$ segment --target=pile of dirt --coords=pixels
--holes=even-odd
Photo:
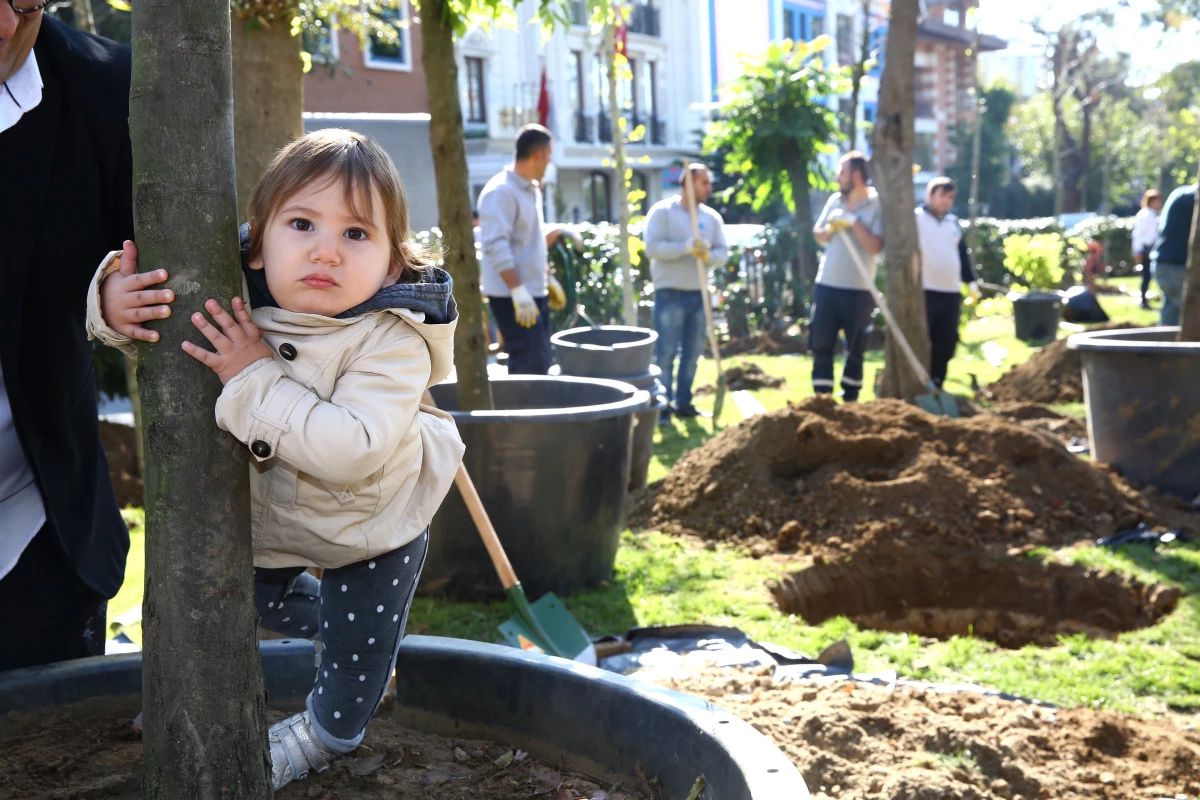
[[[101,442],[108,461],[110,477],[117,499],[119,507],[124,508],[128,506],[142,507],[144,503],[144,487],[137,458],[135,432],[133,427],[99,420]]]
[[[1193,797],[1200,794],[1200,735],[1165,722],[1149,721],[1108,711],[1051,709],[974,694],[947,694],[911,688],[888,689],[860,683],[775,683],[768,668],[734,670],[696,665],[684,670],[673,664],[673,674],[647,674],[664,686],[704,697],[746,721],[768,737],[798,766],[815,800],[1012,800],[1098,798],[1117,800]]]
[[[989,399],[1000,402],[1025,402],[1053,404],[1083,402],[1081,357],[1077,352],[1067,349],[1067,339],[1059,339],[1049,344],[1036,353],[1027,361],[1014,367],[988,388]],[[1102,330],[1125,329],[1139,327],[1128,323],[1109,323],[1090,327],[1087,330]]]
[[[1002,417],[984,413],[964,420],[935,417],[896,399],[840,406],[830,397],[817,397],[744,421],[684,455],[663,480],[635,496],[631,511],[632,525],[722,540],[761,537],[782,552],[838,552],[909,537],[959,545],[1054,545],[1102,536],[1143,523],[1200,531],[1200,517],[1181,501],[1151,493],[1139,494],[1114,473],[1073,456],[1059,441]]]
[[[989,407],[986,412],[1020,423],[1023,427],[1044,432],[1065,443],[1086,439],[1088,435],[1086,424],[1073,417],[1061,414],[1045,406],[1034,403],[1004,402]]]
[[[535,797],[547,800],[658,800],[660,796],[655,779],[636,787],[611,786],[560,769],[514,747],[483,741],[433,736],[408,730],[384,714],[371,721],[363,744],[327,771],[287,785],[275,795],[283,800],[318,797],[322,800],[386,800],[421,797],[425,800],[528,800]],[[108,797],[132,800],[142,797],[141,763],[142,741],[130,723],[138,708],[110,700],[96,700],[33,715],[11,715],[4,719],[0,744],[0,800],[38,798],[61,800]],[[268,710],[268,723],[284,719],[285,713]]]
[[[1176,608],[1182,592],[1176,587],[1129,580],[1123,575],[1037,559],[1000,557],[967,548],[915,547],[900,541],[833,563],[816,564],[766,584],[780,610],[801,616],[808,624],[819,624],[835,616],[848,616],[859,628],[908,633],[945,640],[955,636],[973,636],[993,641],[1004,647],[1019,648],[1028,645],[1055,646],[1060,635],[1084,634],[1092,638],[1116,639],[1119,633],[1153,625]]]
[[[729,391],[756,390],[767,388],[776,389],[781,388],[785,383],[785,378],[768,375],[757,364],[749,364],[744,366],[734,366],[725,370],[726,387]],[[714,392],[714,387],[707,384],[696,389],[694,394],[701,395]]]
[[[787,355],[804,354],[808,352],[808,338],[806,332],[793,337],[782,331],[773,330],[763,333],[759,333],[733,339],[720,345],[722,355],[754,354],[761,355]]]

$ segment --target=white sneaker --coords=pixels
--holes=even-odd
[[[336,754],[324,746],[312,728],[308,712],[304,711],[274,725],[267,731],[271,757],[273,790],[278,790],[292,781],[306,778],[311,769],[321,773],[329,768]]]

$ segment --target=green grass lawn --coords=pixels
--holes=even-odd
[[[977,682],[1003,690],[1069,706],[1086,705],[1144,713],[1200,711],[1200,545],[1178,544],[1158,548],[1126,547],[1115,553],[1089,548],[1040,555],[1117,570],[1141,580],[1174,584],[1186,592],[1178,611],[1154,627],[1122,635],[1119,642],[1064,638],[1057,647],[1004,650],[984,640],[961,637],[927,646],[914,636],[857,629],[848,619],[836,618],[814,627],[776,610],[763,584],[786,569],[778,559],[755,560],[739,549],[725,546],[712,552],[694,543],[651,532],[624,534],[610,586],[568,598],[567,606],[593,635],[616,634],[638,625],[697,623],[737,626],[756,638],[811,654],[844,637],[854,650],[858,671],[896,670],[903,675],[938,681]],[[1034,351],[1014,338],[1012,322],[1001,301],[981,310],[994,314],[968,323],[958,357],[952,363],[947,389],[969,395],[971,373],[985,386]],[[496,641],[496,625],[511,615],[506,603],[461,603],[418,598],[411,611],[409,632]],[[768,410],[811,395],[811,360],[805,356],[728,358],[728,364],[750,362],[787,381],[781,389],[753,392]],[[657,431],[650,480],[660,479],[681,454],[712,436],[711,420],[676,421]],[[125,586],[110,604],[110,619],[140,603],[144,568],[144,541],[140,511],[128,511],[133,539]],[[1157,315],[1139,309],[1137,294],[1101,298],[1111,317],[1152,325]],[[882,353],[868,353],[864,399],[870,399],[875,371],[882,368]],[[696,385],[713,384],[715,369],[707,358],[700,363]],[[734,425],[741,416],[729,399],[721,423]],[[712,395],[698,397],[697,406],[711,409]],[[1006,353],[998,365],[988,359],[1001,351]],[[1082,414],[1081,407],[1067,407],[1067,413]]]

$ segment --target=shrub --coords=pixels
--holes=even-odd
[[[1071,230],[1073,234],[1086,242],[1095,240],[1105,244],[1105,263],[1109,266],[1111,276],[1125,276],[1133,274],[1137,265],[1136,259],[1132,251],[1132,234],[1134,217],[1116,217],[1111,215],[1091,218],[1081,223]]]
[[[1032,290],[1054,290],[1061,286],[1065,272],[1063,264],[1066,243],[1063,236],[1055,233],[1034,234],[1036,235],[1014,234],[1004,239],[1004,267],[1013,280]]]

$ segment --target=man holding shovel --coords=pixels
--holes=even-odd
[[[645,252],[651,260],[651,273],[655,294],[653,326],[658,335],[655,358],[671,405],[661,413],[660,424],[669,421],[672,412],[683,418],[694,418],[702,415],[692,404],[692,387],[698,359],[704,345],[706,322],[697,258],[708,268],[726,262],[729,252],[720,214],[702,203],[712,194],[712,176],[706,165],[693,163],[688,166],[693,186],[698,227],[694,230],[686,191],[653,205],[647,216],[645,234]],[[677,355],[679,359],[679,370],[676,378],[674,368]]]
[[[844,401],[857,401],[863,382],[863,362],[867,331],[875,305],[867,278],[874,281],[877,265],[876,258],[884,247],[882,206],[875,189],[867,186],[866,155],[853,150],[840,159],[838,177],[839,191],[829,198],[814,228],[815,240],[826,247],[816,279],[810,328],[810,347],[813,353],[813,387],[817,394],[830,394],[834,388],[834,350],[839,334],[844,333],[846,340],[846,356],[841,382]],[[855,262],[855,257],[869,268],[870,276],[864,276]]]

